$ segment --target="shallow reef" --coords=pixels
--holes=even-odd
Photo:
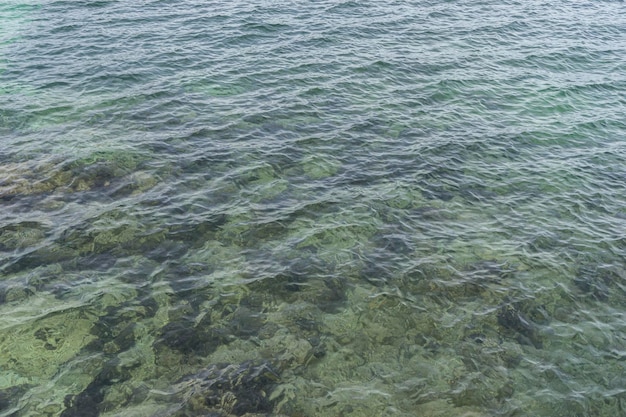
[[[14,1],[0,6],[0,417],[382,417],[616,417],[626,411],[626,283],[624,100],[624,21],[614,2],[594,2],[593,8],[570,2],[476,3],[294,2],[190,2],[53,1],[41,6]]]

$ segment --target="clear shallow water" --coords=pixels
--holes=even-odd
[[[0,324],[0,416],[178,416],[269,413],[293,416],[616,416],[626,414],[626,192],[626,12],[622,2],[280,2],[223,4],[219,2],[11,1],[0,4]]]

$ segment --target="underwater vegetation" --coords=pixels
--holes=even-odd
[[[625,24],[613,1],[582,4],[553,1],[516,4],[461,2],[264,2],[54,2],[39,6],[18,1],[0,3],[0,417],[304,417],[470,417],[616,417],[626,411],[626,285],[624,99]]]
[[[538,191],[532,183],[513,181],[510,186],[471,185],[481,173],[473,152],[461,157],[453,150],[433,148],[408,175],[352,177],[344,166],[350,158],[308,156],[276,157],[246,154],[246,166],[235,165],[236,156],[158,163],[144,152],[96,152],[69,161],[5,163],[2,202],[7,209],[0,232],[1,269],[0,308],[4,320],[0,334],[0,415],[93,416],[245,416],[430,415],[437,416],[546,415],[612,416],[622,409],[624,265],[622,261],[623,243],[613,230],[604,229],[606,240],[596,248],[589,245],[590,231],[585,227],[571,228],[583,215],[557,204],[562,193],[576,192],[576,187]],[[593,215],[606,216],[609,207],[587,202],[584,216],[596,225]],[[455,169],[437,168],[436,158],[452,159]],[[573,392],[597,392],[600,386],[612,394],[575,397]],[[559,220],[554,224],[546,217],[526,217],[534,209]],[[493,154],[494,161],[524,156]]]

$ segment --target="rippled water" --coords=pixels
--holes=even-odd
[[[0,8],[0,416],[181,416],[262,414],[297,416],[626,416],[626,10],[622,1],[317,1],[276,2],[8,0]]]

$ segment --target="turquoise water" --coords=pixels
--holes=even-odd
[[[277,2],[24,0],[0,3],[0,416],[65,417],[247,415],[304,416],[516,416],[611,417],[626,416],[626,9],[622,1],[365,1]]]

